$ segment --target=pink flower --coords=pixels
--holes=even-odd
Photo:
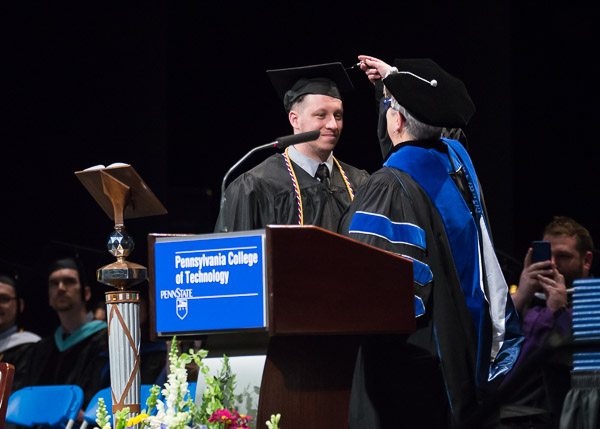
[[[252,421],[252,417],[248,415],[244,415],[240,414],[235,410],[233,410],[233,413],[236,417],[238,424],[245,425],[249,422]]]
[[[236,416],[228,410],[222,409],[214,412],[208,420],[209,423],[223,423],[229,426],[236,420]]]
[[[224,424],[226,429],[249,429],[248,422],[253,420],[251,416],[239,414],[236,410],[229,411],[229,410],[222,409],[214,412],[208,420],[209,423],[220,423]]]

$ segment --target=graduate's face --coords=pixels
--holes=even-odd
[[[74,269],[66,268],[54,271],[49,277],[48,281],[49,303],[56,312],[67,311],[82,303],[82,295],[81,290],[82,286],[80,282],[78,271]]]
[[[3,332],[9,329],[15,325],[18,312],[19,303],[16,298],[16,292],[13,286],[4,283],[0,283],[0,332]]]
[[[311,158],[322,161],[326,160],[335,147],[341,135],[343,124],[343,105],[340,99],[318,94],[309,94],[304,97],[302,102],[294,106],[289,115],[290,122],[294,129],[295,133],[301,133],[316,130],[320,130],[321,136],[316,140],[302,144],[296,145],[296,148]]]

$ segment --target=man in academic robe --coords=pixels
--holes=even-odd
[[[1,274],[0,277],[0,362],[6,362],[12,364],[15,368],[15,372],[12,385],[12,391],[18,390],[21,386],[25,374],[27,354],[31,345],[38,342],[41,338],[37,334],[18,328],[18,321],[19,315],[23,312],[25,303],[18,293],[18,288],[17,281],[13,276]]]
[[[60,323],[54,334],[35,344],[32,348],[28,366],[27,385],[53,385],[72,384],[80,386],[84,392],[84,409],[94,395],[101,389],[109,386],[109,375],[107,323],[94,319],[93,313],[85,306],[91,296],[90,286],[87,285],[84,268],[79,259],[71,257],[55,260],[48,269],[48,288],[49,304],[57,313]],[[83,417],[82,409],[78,421]]]
[[[224,205],[220,212],[215,231],[219,232],[260,229],[269,224],[285,224],[316,225],[329,230],[336,231],[341,216],[354,197],[355,190],[368,179],[367,172],[340,161],[333,156],[333,151],[339,140],[343,126],[343,105],[340,92],[352,89],[352,84],[340,62],[321,65],[266,71],[283,102],[294,134],[320,130],[320,136],[315,140],[288,147],[285,152],[272,155],[259,165],[239,176],[226,188]]]
[[[361,67],[376,86],[378,97],[385,98],[380,113],[391,144],[381,150],[386,158],[383,168],[373,174],[361,189],[341,223],[340,232],[361,241],[413,260],[416,331],[407,337],[393,336],[371,338],[362,344],[357,362],[350,406],[350,428],[416,427],[425,428],[465,427],[482,428],[495,425],[496,416],[486,414],[485,400],[516,361],[522,339],[518,318],[494,251],[478,179],[470,158],[460,142],[441,137],[443,129],[465,128],[475,109],[462,82],[428,59],[396,60],[393,67],[373,57],[361,56]]]

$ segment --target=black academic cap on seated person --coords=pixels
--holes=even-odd
[[[81,260],[78,257],[68,256],[53,261],[49,264],[47,272],[48,277],[56,271],[63,269],[72,269],[78,272],[80,278],[80,282],[84,284],[88,281],[85,273],[85,269]]]
[[[21,298],[23,287],[32,282],[33,280],[34,269],[33,268],[15,261],[0,257],[0,283],[11,285],[15,290],[17,298]]]
[[[0,283],[10,285],[14,290],[16,299],[18,300],[22,298],[21,287],[24,278],[27,278],[22,274],[26,274],[26,271],[30,270],[29,268],[11,261],[0,258]],[[21,314],[21,306],[17,304],[17,315],[16,324],[19,325]]]
[[[383,80],[384,85],[399,104],[418,120],[426,124],[433,126],[452,128],[464,128],[475,112],[475,107],[462,81],[448,73],[431,59],[396,59],[393,64],[398,70],[398,74],[391,74]]]
[[[17,283],[16,279],[13,275],[2,273],[0,273],[0,283],[2,283],[10,286],[14,289],[16,298],[20,298],[19,292],[19,288],[17,287]]]
[[[289,112],[294,101],[299,97],[306,94],[319,94],[341,99],[341,92],[348,91],[353,89],[353,85],[344,68],[340,62],[322,64],[283,69],[267,70],[267,74],[278,95],[282,99],[285,109]]]
[[[20,273],[20,268],[17,264],[13,262],[0,257],[0,282],[3,283],[8,284],[14,287],[16,286],[16,283]]]

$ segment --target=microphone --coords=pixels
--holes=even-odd
[[[256,152],[260,150],[269,148],[284,149],[289,146],[315,140],[320,137],[320,130],[314,130],[312,131],[306,132],[280,137],[278,137],[275,141],[255,147],[245,155],[228,170],[223,179],[221,187],[220,212],[223,210],[225,202],[225,192],[227,179],[232,172],[249,157]]]
[[[320,130],[315,130],[313,131],[305,132],[286,136],[277,138],[274,144],[277,149],[284,149],[289,146],[297,144],[315,140],[320,137]]]

